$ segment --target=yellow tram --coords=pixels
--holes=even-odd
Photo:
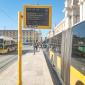
[[[81,22],[73,26],[73,27],[63,31],[59,33],[51,38],[50,38],[49,42],[50,40],[52,44],[54,40],[56,42],[51,50],[49,51],[50,59],[54,65],[57,73],[59,77],[60,79],[61,77],[60,81],[61,79],[63,83],[63,85],[85,85],[85,21]]]

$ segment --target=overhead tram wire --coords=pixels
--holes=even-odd
[[[6,11],[0,8],[0,12],[1,12],[9,18],[12,22],[16,24],[15,22],[17,21],[15,20],[9,15],[8,15]]]

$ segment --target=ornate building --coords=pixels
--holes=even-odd
[[[85,20],[85,0],[79,0],[80,12],[80,21],[81,21]]]
[[[32,30],[22,30],[22,35],[23,39],[21,40],[23,40],[23,44],[31,44],[35,41],[33,40],[37,41],[36,40],[40,41],[41,36],[40,32]],[[18,30],[0,30],[0,36],[4,36],[11,37],[14,39],[16,39],[18,42]]]
[[[65,0],[65,10],[64,8],[65,16],[65,29],[67,29],[71,27],[77,23],[81,21],[85,20],[85,13],[84,15],[85,11],[85,0]]]
[[[52,30],[50,30],[47,37],[49,37],[47,38],[53,37],[53,33],[55,36],[59,31],[60,30],[62,31],[70,28],[76,24],[84,20],[85,20],[85,0],[65,0],[65,5],[64,12],[65,16],[63,20],[56,26],[54,28],[54,34]],[[61,30],[61,29],[62,29],[63,30]]]
[[[65,10],[64,8],[65,16],[65,29],[68,29],[69,28],[80,21],[80,8],[78,2],[79,4],[79,0],[65,0]]]

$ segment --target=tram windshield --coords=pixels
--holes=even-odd
[[[83,22],[73,27],[73,36],[72,49],[72,62],[75,67],[77,67],[77,69],[85,69],[85,22]]]
[[[0,48],[3,48],[3,39],[0,39]]]

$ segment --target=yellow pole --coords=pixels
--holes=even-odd
[[[16,85],[22,85],[22,12],[18,12],[18,84]]]

